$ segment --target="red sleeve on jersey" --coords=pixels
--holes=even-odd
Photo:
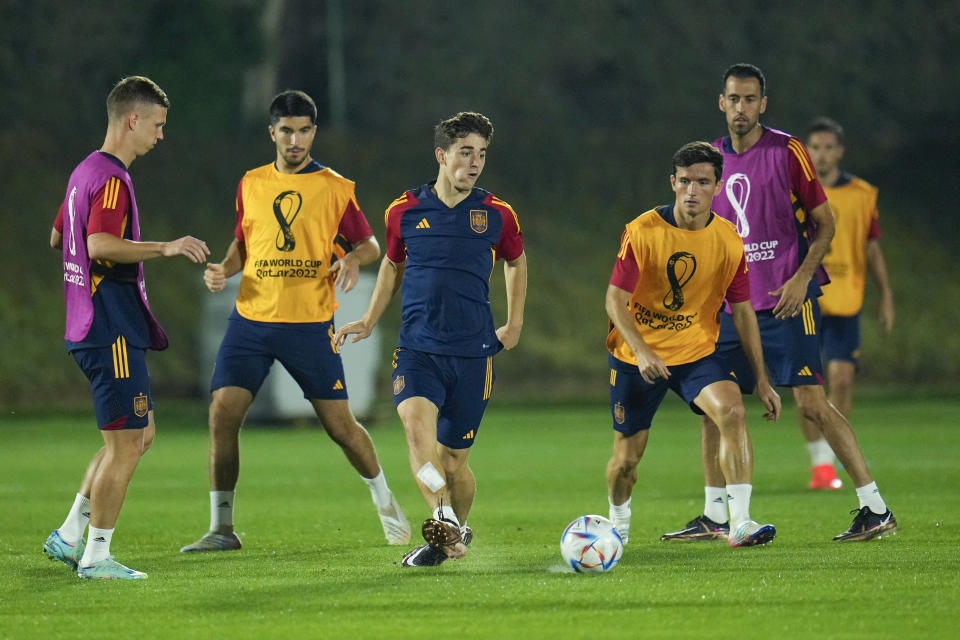
[[[800,141],[791,137],[788,143],[789,173],[791,184],[791,189],[805,210],[810,211],[824,202],[827,198],[814,169],[812,162],[806,149]]]
[[[361,210],[355,200],[351,199],[348,203],[346,207],[337,232],[346,240],[352,244],[365,240],[373,235],[373,231]]]
[[[503,223],[500,237],[495,249],[497,258],[501,258],[508,261],[514,260],[520,257],[524,250],[522,233],[520,229],[516,215],[510,207],[495,207],[499,210]]]
[[[874,217],[871,220],[871,221],[867,236],[867,240],[878,240],[881,236],[881,232],[879,227],[878,218]]]
[[[385,224],[386,228],[385,237],[386,248],[385,253],[387,258],[398,264],[406,261],[406,247],[402,235],[401,222],[404,212],[418,203],[412,192],[406,192],[389,206],[385,213]]]
[[[740,264],[733,279],[730,284],[725,295],[727,301],[731,303],[745,302],[750,300],[750,292],[749,279],[747,273],[748,270],[745,258],[745,254],[742,254]]]
[[[235,203],[236,217],[236,222],[234,232],[235,238],[240,242],[245,242],[242,226],[243,217],[242,184],[243,180],[241,180],[238,184]]]
[[[639,269],[631,246],[628,240],[621,242],[621,248],[618,254],[609,283],[632,294],[635,290],[640,276]]]
[[[63,234],[63,219],[64,203],[61,203],[57,215],[53,224],[53,227],[58,233]]]
[[[109,179],[103,188],[94,195],[91,204],[87,227],[88,234],[103,232],[109,233],[120,238],[124,238],[124,232],[129,212],[129,194],[126,185],[115,177]]]

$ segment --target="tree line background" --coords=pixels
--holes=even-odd
[[[511,203],[520,216],[529,260],[529,296],[524,331],[518,349],[498,358],[498,393],[554,397],[604,394],[606,385],[604,294],[623,224],[649,207],[673,201],[668,182],[672,152],[691,139],[712,140],[726,131],[717,103],[723,69],[733,62],[752,61],[767,73],[769,104],[762,123],[800,135],[811,118],[826,114],[842,122],[847,132],[846,167],[880,187],[881,229],[897,307],[894,335],[882,337],[872,311],[876,298],[869,282],[863,327],[862,381],[878,385],[954,388],[960,379],[960,339],[955,332],[960,286],[953,260],[958,235],[953,192],[960,125],[960,88],[954,58],[960,39],[960,4],[948,2],[776,3],[748,0],[739,3],[596,0],[494,0],[468,5],[432,0],[387,3],[370,0],[141,0],[137,2],[9,2],[0,2],[0,165],[2,169],[0,291],[0,405],[13,408],[88,398],[87,385],[62,346],[63,318],[60,258],[46,244],[72,166],[103,142],[106,93],[123,75],[144,74],[161,84],[172,100],[164,142],[132,166],[145,239],[172,239],[189,233],[207,241],[217,261],[231,240],[235,186],[245,170],[271,161],[275,150],[268,137],[266,108],[274,92],[298,87],[313,95],[321,112],[313,156],[358,183],[358,199],[381,242],[384,207],[403,191],[435,177],[431,126],[459,110],[478,110],[492,117],[496,130],[480,185]],[[171,337],[171,349],[150,359],[156,393],[202,397],[198,342],[205,295],[198,268],[184,260],[157,260],[145,265],[151,303]],[[392,346],[399,314],[396,302],[383,321],[385,349]],[[492,280],[498,319],[503,319],[502,276],[498,267]]]

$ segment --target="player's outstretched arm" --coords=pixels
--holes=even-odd
[[[359,278],[359,268],[375,261],[380,256],[380,248],[374,236],[369,237],[355,244],[352,250],[334,263],[329,270],[334,279],[334,287],[339,285],[342,292],[348,292],[355,286]]]
[[[771,385],[764,361],[759,330],[755,312],[750,301],[746,300],[742,302],[730,303],[733,323],[740,339],[743,350],[750,364],[757,382],[757,394],[767,409],[766,418],[773,421],[778,420],[781,412],[781,399]]]
[[[635,324],[629,308],[630,293],[613,285],[608,285],[605,301],[605,307],[608,315],[613,322],[618,332],[633,352],[638,364],[638,369],[643,379],[649,383],[653,383],[659,378],[670,378],[670,373],[662,359],[646,344]]]
[[[527,265],[525,253],[513,260],[505,261],[504,270],[507,304],[507,323],[496,330],[496,335],[505,350],[513,349],[518,343],[523,324],[523,319],[527,286]]]
[[[218,292],[223,290],[227,279],[242,270],[246,255],[244,243],[234,238],[223,259],[220,263],[207,263],[203,278],[205,286],[212,292]]]
[[[880,295],[877,308],[878,318],[885,332],[889,333],[893,329],[894,319],[894,310],[893,295],[889,285],[884,256],[877,239],[868,240],[866,251],[867,269],[873,281],[878,287]]]
[[[816,236],[811,243],[807,254],[797,271],[778,289],[769,294],[781,297],[772,312],[779,320],[798,316],[806,298],[808,286],[818,267],[829,249],[835,230],[834,216],[828,202],[825,201],[811,210],[809,214],[816,224]]]
[[[399,287],[403,276],[404,264],[391,261],[388,257],[384,257],[382,261],[372,296],[366,312],[361,320],[346,324],[338,329],[334,335],[334,343],[338,348],[344,344],[348,335],[354,335],[350,342],[356,342],[369,336],[373,328],[386,309],[395,292]]]
[[[134,263],[149,259],[161,257],[172,257],[182,255],[195,263],[204,263],[210,252],[204,242],[189,235],[170,242],[164,242],[134,241],[120,238],[110,233],[104,232],[98,232],[89,235],[87,239],[88,256],[92,259],[109,261],[119,263]]]

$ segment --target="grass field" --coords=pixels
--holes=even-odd
[[[901,524],[898,535],[869,543],[832,543],[830,538],[849,526],[856,499],[850,485],[835,493],[807,492],[807,455],[792,412],[778,425],[762,423],[757,402],[748,403],[756,461],[752,515],[777,525],[777,540],[763,548],[731,549],[722,544],[659,543],[659,533],[679,526],[702,511],[697,420],[672,397],[658,415],[634,495],[631,541],[619,566],[609,574],[588,576],[564,572],[559,555],[559,535],[570,519],[588,512],[607,512],[603,470],[612,440],[604,404],[516,406],[492,403],[472,456],[479,494],[469,521],[477,535],[467,558],[432,569],[401,569],[397,562],[407,549],[386,546],[366,488],[322,431],[304,428],[249,428],[243,433],[237,527],[245,548],[239,552],[187,556],[177,550],[203,533],[208,523],[205,410],[158,399],[158,439],[136,472],[112,546],[119,560],[150,575],[139,582],[84,582],[40,552],[43,540],[62,520],[99,437],[85,412],[69,416],[9,414],[0,417],[0,493],[5,521],[0,562],[0,638],[423,638],[768,637],[779,638],[948,637],[958,632],[960,591],[960,398],[863,397],[855,408],[858,436],[883,493]],[[415,526],[427,515],[407,469],[405,443],[394,417],[370,429],[392,486]]]

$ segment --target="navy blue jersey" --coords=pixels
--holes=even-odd
[[[436,354],[469,357],[487,357],[503,348],[496,336],[489,298],[489,282],[496,259],[514,260],[523,253],[523,241],[516,215],[510,205],[484,190],[475,187],[469,196],[453,208],[447,207],[433,192],[431,183],[406,193],[390,205],[385,213],[387,256],[394,263],[406,263],[402,283],[402,322],[398,346]]]

